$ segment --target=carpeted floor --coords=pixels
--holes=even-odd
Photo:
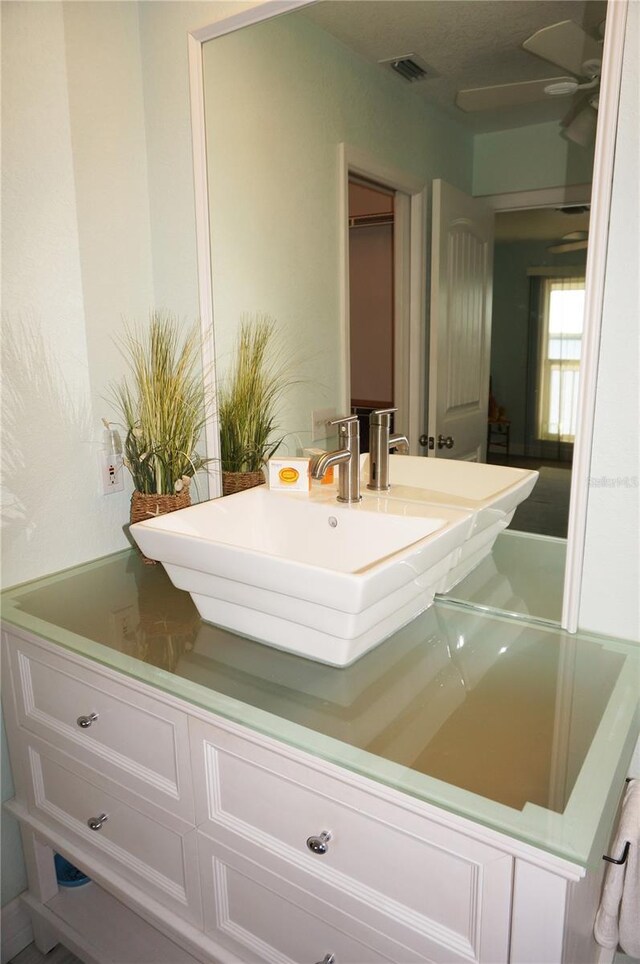
[[[571,469],[543,466],[539,469],[540,475],[532,494],[517,509],[509,528],[516,531],[530,532],[562,538],[567,536],[571,478]]]

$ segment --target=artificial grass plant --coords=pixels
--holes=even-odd
[[[147,329],[127,329],[119,345],[130,369],[121,382],[112,386],[111,396],[121,416],[126,432],[124,447],[124,463],[132,475],[136,489],[143,494],[175,494],[190,484],[192,476],[210,460],[200,457],[196,449],[205,421],[205,392],[201,369],[201,339],[199,326],[195,324],[184,333],[177,318],[167,312],[153,311]]]

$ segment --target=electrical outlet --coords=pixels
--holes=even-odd
[[[123,472],[123,466],[121,458],[111,456],[107,453],[104,453],[101,458],[101,466],[102,488],[105,495],[117,492],[123,491],[124,487]]]
[[[335,429],[326,424],[337,417],[337,412],[335,408],[325,408],[312,411],[312,441],[323,440],[335,434]]]
[[[117,428],[112,428],[109,422],[103,419],[105,429],[103,433],[103,441],[100,464],[102,483],[102,490],[105,495],[124,490],[123,473],[123,445]]]

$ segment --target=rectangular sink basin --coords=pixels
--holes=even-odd
[[[446,593],[473,570],[491,551],[497,537],[509,524],[518,505],[530,495],[538,479],[538,472],[534,471],[460,460],[399,455],[391,455],[389,474],[391,488],[386,497],[411,503],[426,504],[436,508],[447,506],[473,512],[473,525],[456,563],[451,568],[441,591]],[[365,496],[369,495],[366,485],[369,477],[369,457],[365,454],[362,458],[362,491]]]
[[[431,605],[435,593],[441,590],[473,523],[472,513],[444,506],[432,507],[376,497],[351,506],[337,503],[333,489],[308,495],[276,492],[260,487],[131,525],[131,533],[146,556],[161,561],[175,586],[189,591],[203,619],[270,645],[336,666],[346,666]]]

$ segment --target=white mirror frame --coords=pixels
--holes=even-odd
[[[586,267],[586,297],[579,399],[579,431],[574,446],[563,604],[561,627],[570,632],[577,632],[578,624],[586,530],[590,466],[594,424],[599,351],[604,293],[608,232],[625,30],[628,0],[609,0],[605,38],[591,197],[590,238]],[[316,0],[267,0],[253,8],[188,33],[188,46],[193,152],[200,313],[204,347],[203,363],[209,400],[205,436],[208,455],[214,460],[209,474],[210,496],[214,498],[221,494],[219,428],[214,399],[216,389],[212,276],[203,76],[203,44],[217,37],[311,4]]]

